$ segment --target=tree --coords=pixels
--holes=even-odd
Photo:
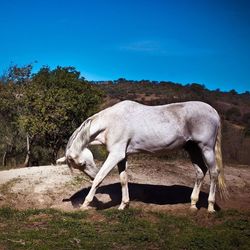
[[[13,64],[15,65],[10,66],[8,70],[7,69],[7,74],[5,75],[5,79],[7,82],[11,82],[17,84],[23,84],[30,80],[31,74],[32,68],[33,68],[32,64],[28,64],[21,67],[17,66],[19,65]]]
[[[0,143],[2,150],[3,154],[2,161],[2,165],[6,165],[7,160],[8,156],[12,155],[17,151],[21,150],[22,146],[23,135],[18,126],[18,118],[21,113],[22,108],[22,104],[19,102],[22,97],[23,85],[29,81],[31,73],[32,67],[30,64],[20,67],[16,65],[10,66],[6,73],[1,76],[0,91],[0,116],[1,120],[0,129]]]
[[[242,118],[242,120],[245,124],[250,125],[250,112],[246,113],[245,113]]]
[[[74,67],[58,67],[52,71],[47,67],[43,67],[37,74],[33,75],[31,82],[25,85],[24,91],[24,95],[22,99],[24,109],[22,114],[19,118],[19,124],[27,134],[27,144],[31,148],[33,143],[38,143],[50,148],[52,151],[52,160],[56,159],[59,149],[64,145],[71,134],[84,120],[95,112],[96,112],[101,101],[102,93],[94,86],[88,83],[85,79],[80,77],[80,72],[76,71]],[[28,151],[25,164],[28,165],[30,153]]]
[[[240,110],[236,107],[233,107],[229,108],[226,112],[226,119],[230,121],[237,122],[239,122],[241,117],[241,113]]]
[[[230,94],[234,96],[238,94],[237,93],[236,90],[233,89],[229,91]]]

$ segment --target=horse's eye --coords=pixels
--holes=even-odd
[[[86,166],[86,162],[83,162],[79,164],[81,167],[85,167]]]
[[[71,159],[73,158],[68,157],[66,160],[66,162],[69,166],[71,164],[73,160]]]

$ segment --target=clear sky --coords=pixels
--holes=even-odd
[[[122,77],[131,80],[145,80],[171,81],[185,84],[190,83],[198,83],[203,84],[210,89],[230,90],[235,88],[239,93],[250,89],[250,1],[246,0],[69,0],[43,0],[39,1],[31,0],[1,0],[0,5],[0,71],[6,70],[11,62],[20,65],[38,61],[35,65],[35,71],[43,65],[47,65],[53,68],[57,66],[75,66],[87,80],[114,80]]]

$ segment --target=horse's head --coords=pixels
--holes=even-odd
[[[65,162],[68,164],[70,168],[76,168],[84,172],[85,173],[93,180],[99,170],[96,166],[92,153],[87,147],[88,144],[90,139],[90,127],[92,119],[90,118],[89,118],[81,124],[81,126],[76,129],[70,138],[67,145],[66,150]]]
[[[96,166],[96,164],[95,164],[92,152],[87,148],[85,148],[78,154],[76,154],[69,150],[66,153],[66,161],[70,168],[76,168],[82,171],[86,174],[93,180],[98,172],[99,170]]]

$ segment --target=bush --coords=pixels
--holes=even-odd
[[[233,107],[229,108],[226,112],[226,119],[230,121],[237,122],[239,122],[241,117],[241,113],[240,110],[236,107]]]

